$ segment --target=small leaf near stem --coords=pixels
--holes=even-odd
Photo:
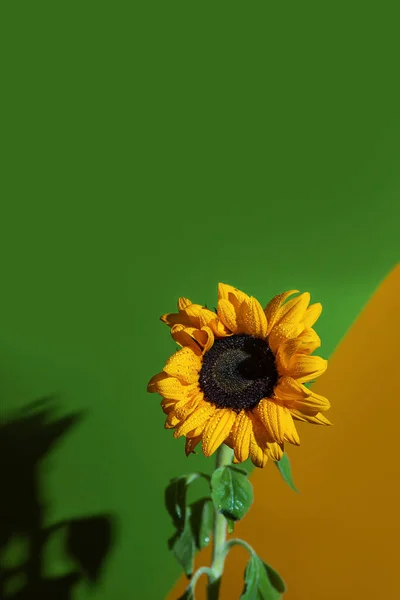
[[[212,475],[211,480],[211,495],[215,506],[218,512],[222,513],[226,518],[234,521],[242,519],[249,509],[253,501],[253,490],[250,482],[242,470],[230,465],[225,465],[216,469]]]
[[[276,571],[275,571],[268,565],[261,560],[258,556],[253,554],[247,564],[245,572],[245,587],[240,600],[280,600],[283,594],[286,590],[285,584]],[[270,575],[272,571],[273,576]]]
[[[200,550],[207,546],[210,541],[212,533],[214,513],[211,498],[201,498],[190,505],[191,509],[191,526],[195,539],[196,547]]]
[[[167,510],[171,517],[175,526],[178,530],[183,528],[185,520],[186,500],[186,494],[188,486],[194,481],[199,478],[203,478],[210,482],[210,477],[205,474],[196,472],[172,479],[165,490],[165,503]]]
[[[171,480],[165,491],[165,503],[167,510],[171,517],[176,528],[178,529],[182,529],[185,521],[186,501],[186,481],[184,477],[176,478]]]
[[[293,482],[290,463],[289,459],[286,453],[284,453],[281,459],[275,463],[282,476],[284,480],[289,486],[293,490],[298,493],[298,489],[295,486]]]
[[[286,591],[286,586],[280,575],[269,565],[259,558],[252,547],[246,541],[239,539],[235,539],[228,541],[225,545],[226,554],[232,546],[237,545],[244,546],[250,554],[250,558],[247,565],[245,573],[245,586],[240,600],[280,600],[282,596]]]
[[[171,480],[165,491],[165,503],[168,511],[173,521],[176,531],[174,535],[169,539],[168,544],[169,548],[173,553],[175,557],[182,567],[188,577],[190,577],[193,571],[194,555],[197,548],[204,547],[208,542],[210,538],[211,528],[210,520],[211,508],[203,507],[202,513],[199,518],[193,515],[193,506],[196,508],[196,503],[187,507],[186,500],[187,488],[192,482],[201,477],[210,482],[210,477],[202,473],[192,473]],[[207,498],[208,504],[210,504],[211,499]]]
[[[173,553],[175,557],[182,567],[187,577],[191,577],[193,571],[194,557],[196,549],[195,542],[190,520],[191,516],[191,511],[190,507],[186,507],[184,526],[182,530],[178,530],[168,541],[169,548]]]

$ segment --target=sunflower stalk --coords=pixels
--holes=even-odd
[[[212,557],[211,572],[209,577],[208,592],[208,600],[217,600],[219,596],[219,592],[226,554],[226,547],[225,549],[227,530],[227,522],[225,517],[214,506],[214,517],[213,538]],[[216,469],[232,464],[233,452],[227,445],[222,444],[217,451],[216,462]]]

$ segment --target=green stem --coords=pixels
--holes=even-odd
[[[193,576],[187,589],[187,590],[191,590],[193,594],[194,597],[195,593],[195,588],[199,578],[203,575],[207,575],[210,579],[212,572],[210,568],[206,567],[203,566],[198,569]]]
[[[213,546],[211,567],[212,575],[210,576],[208,588],[208,600],[218,600],[222,575],[226,553],[225,547],[227,523],[225,517],[214,508]],[[222,444],[217,451],[216,462],[216,469],[222,466],[230,465],[232,463],[233,451],[227,445]]]
[[[245,548],[251,555],[255,555],[255,552],[251,546],[246,542],[245,541],[238,538],[236,538],[229,540],[225,545],[225,549],[226,553],[228,552],[230,548],[236,545],[239,545]]]

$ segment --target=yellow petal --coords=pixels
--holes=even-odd
[[[249,453],[249,448],[252,429],[252,423],[251,419],[246,412],[242,410],[236,417],[234,428],[232,433],[233,439],[233,447],[235,456],[240,463],[248,459]]]
[[[207,457],[211,456],[215,451],[225,440],[229,435],[236,417],[236,413],[230,409],[217,409],[209,421],[204,430],[203,436],[202,447],[204,455]]]
[[[148,385],[148,392],[156,392],[165,398],[169,399],[173,399],[177,401],[187,397],[190,392],[194,389],[195,385],[184,385],[177,379],[168,375],[167,373],[163,372],[154,376],[150,381]]]
[[[201,423],[200,425],[189,431],[184,435],[188,438],[195,438],[199,436],[202,437],[204,429],[204,423]]]
[[[203,348],[203,351],[206,352],[213,346],[214,342],[214,334],[212,330],[208,326],[204,326],[199,330],[194,330],[193,336]]]
[[[297,410],[291,410],[292,417],[297,420],[310,423],[310,424],[325,425],[329,426],[333,424],[321,413],[318,413],[310,415],[304,414]]]
[[[278,313],[276,317],[276,323],[284,324],[285,323],[297,323],[303,320],[308,306],[310,301],[310,294],[307,292],[301,294],[295,298],[287,302],[280,308]]]
[[[222,283],[218,283],[218,299],[224,299],[228,300],[232,302],[235,298],[239,304],[248,298],[247,294],[236,288],[230,285]]]
[[[292,290],[285,292],[276,296],[269,302],[264,311],[267,319],[268,325],[268,332],[270,332],[276,322],[276,318],[281,307],[287,298],[295,293],[298,293],[298,290]]]
[[[301,344],[297,351],[300,353],[310,354],[320,347],[321,341],[319,337],[315,331],[311,327],[307,327],[309,328],[304,329],[302,333],[298,336],[298,340]]]
[[[176,417],[182,421],[188,418],[190,414],[192,414],[199,406],[203,400],[203,392],[199,392],[192,397],[182,400],[175,405],[174,409]]]
[[[163,398],[161,402],[161,406],[163,411],[166,415],[168,415],[174,410],[177,403],[177,401],[175,400],[167,399]]]
[[[161,321],[165,323],[170,326],[177,324],[181,324],[187,326],[193,326],[190,318],[185,312],[181,311],[178,313],[168,313],[164,314],[160,317]]]
[[[288,323],[280,323],[275,326],[270,333],[268,338],[268,342],[270,347],[272,351],[276,354],[280,346],[289,340],[297,339],[302,333],[304,329],[303,323],[293,322]]]
[[[231,305],[232,309],[225,303],[223,302],[221,306],[225,306],[225,312],[230,311],[227,315],[230,325],[226,325],[227,330],[237,333],[237,326],[239,318],[241,306],[243,302],[249,299],[248,295],[233,287],[225,284],[220,283],[218,287],[218,310],[222,299]]]
[[[251,297],[242,302],[239,317],[238,327],[237,331],[241,333],[245,333],[256,336],[256,337],[265,338],[267,334],[267,320],[260,304],[256,298]]]
[[[307,308],[303,321],[305,327],[312,327],[318,319],[322,311],[322,307],[321,303],[316,303],[311,305]]]
[[[179,324],[171,326],[171,334],[174,340],[182,347],[186,346],[191,348],[197,355],[199,348],[207,352],[212,346],[214,342],[214,335],[210,328],[206,326],[199,329],[193,327],[189,327]]]
[[[250,452],[250,457],[254,465],[259,468],[264,468],[266,465],[268,460],[268,456],[267,452],[262,450],[253,437],[250,443],[250,447],[249,454]]]
[[[278,371],[281,376],[284,376],[288,374],[290,369],[291,360],[294,355],[298,350],[300,343],[296,338],[292,340],[288,340],[279,345],[278,349],[276,351],[276,364]]]
[[[280,443],[284,441],[285,425],[285,415],[283,407],[273,400],[265,398],[261,400],[256,410],[262,423],[266,429],[272,440]]]
[[[197,388],[197,384],[193,384],[183,385],[177,378],[169,377],[164,380],[159,382],[158,388],[160,395],[167,399],[173,399],[179,401],[189,397],[192,392]]]
[[[188,383],[188,384],[196,382],[201,368],[201,359],[190,347],[184,347],[169,358],[163,370],[169,375],[177,378],[184,383]]]
[[[213,334],[217,337],[225,337],[232,334],[229,330],[223,323],[216,314],[213,313],[213,319],[209,320],[208,323],[209,328],[212,330]]]
[[[231,332],[235,333],[237,329],[237,317],[236,312],[232,303],[228,300],[222,297],[218,302],[218,315],[220,319],[224,324]]]
[[[325,372],[327,368],[327,361],[318,356],[310,356],[302,354],[296,354],[291,358],[288,370],[288,374],[297,380],[298,382],[303,383],[314,380]]]
[[[185,299],[179,299],[182,301],[178,305],[182,306],[177,313],[169,313],[161,316],[161,320],[170,326],[178,324],[184,325],[186,327],[200,328],[213,318],[215,318],[215,313],[198,304],[191,303]]]
[[[286,405],[291,408],[296,409],[304,413],[309,413],[324,412],[330,409],[330,403],[328,399],[321,395],[314,393],[311,390],[311,394],[305,398],[301,399],[296,399],[291,403]]]
[[[165,429],[174,429],[180,422],[180,421],[175,415],[174,411],[171,411],[168,415],[168,416],[164,425]]]
[[[277,443],[268,443],[267,446],[267,452],[269,456],[273,461],[277,461],[281,460],[282,457],[284,452],[283,447],[283,443],[281,446]]]
[[[184,309],[183,313],[187,315],[192,326],[198,329],[201,329],[207,326],[213,331],[213,333],[221,337],[229,334],[229,332],[218,317],[216,313],[198,304],[191,304]]]
[[[311,411],[315,413],[321,411],[325,411],[329,409],[330,405],[329,401],[324,397],[315,393],[296,380],[291,377],[283,377],[278,381],[278,385],[275,387],[274,392],[275,396],[287,407],[291,409],[296,409],[305,411],[309,413]]]
[[[192,453],[196,454],[194,451],[195,448],[200,441],[202,436],[200,435],[195,437],[186,439],[185,448],[185,452],[187,457],[188,456]]]
[[[180,311],[183,310],[193,303],[188,299],[184,297],[180,297],[178,300],[178,308]]]
[[[290,402],[296,399],[302,399],[307,397],[311,395],[311,390],[307,388],[297,381],[291,377],[284,376],[279,379],[277,385],[274,390],[274,395],[285,403]]]
[[[214,313],[208,309],[198,304],[191,304],[185,308],[183,312],[188,315],[190,319],[193,326],[197,328],[200,328],[208,323],[208,321],[215,317]]]
[[[199,346],[198,342],[194,339],[193,334],[198,330],[192,327],[187,327],[180,324],[176,324],[171,327],[171,334],[174,340],[182,347],[186,346],[191,348],[195,353]]]
[[[252,421],[252,427],[249,451],[251,460],[256,467],[263,468],[267,464],[268,458],[267,448],[268,446],[268,435],[264,426],[255,415],[251,415]]]
[[[292,416],[290,412],[287,408],[284,408],[285,428],[285,440],[295,445],[300,445],[300,439],[293,420]]]
[[[215,411],[215,406],[207,402],[206,402],[197,409],[178,427],[174,433],[174,437],[178,438],[179,437],[188,433],[195,429],[199,428],[203,430],[205,425],[209,419]]]
[[[150,393],[157,393],[158,391],[158,386],[159,382],[163,380],[168,378],[167,374],[163,372],[162,372],[153,376],[148,383],[147,387],[147,391]]]

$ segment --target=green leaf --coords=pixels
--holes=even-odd
[[[240,599],[241,600],[259,600],[259,584],[260,572],[259,561],[258,556],[252,555],[247,564],[244,577],[245,581],[245,587]]]
[[[270,583],[276,591],[277,590],[280,594],[284,594],[287,590],[286,585],[284,581],[277,571],[267,564],[268,563],[263,562],[263,565]]]
[[[280,461],[276,461],[275,463],[282,476],[284,480],[294,491],[298,493],[298,489],[295,486],[293,482],[290,463],[289,459],[286,453],[284,453]]]
[[[168,543],[170,549],[188,577],[192,576],[193,570],[194,557],[196,549],[194,537],[191,526],[191,508],[187,507],[185,515],[184,525],[182,530],[175,533],[170,539]]]
[[[203,478],[210,482],[210,476],[206,474],[198,472],[194,472],[175,478],[171,479],[165,491],[165,503],[167,510],[171,517],[175,526],[178,530],[182,530],[185,521],[186,499],[186,494],[188,486],[194,481],[199,478]]]
[[[248,471],[244,470],[246,469],[241,468],[236,465],[229,465],[229,469],[230,468],[233,470],[245,475],[247,478],[248,476]]]
[[[245,574],[245,587],[240,600],[280,600],[286,589],[285,585],[278,573],[253,553],[247,564]]]
[[[214,517],[213,506],[210,498],[203,498],[191,504],[191,525],[195,540],[196,547],[200,550],[207,546],[210,541],[212,530]]]
[[[171,517],[175,526],[178,530],[182,530],[185,522],[186,500],[187,480],[187,476],[182,476],[184,477],[175,478],[171,480],[165,491],[165,503],[167,510]]]
[[[249,509],[253,501],[253,492],[252,485],[244,474],[239,470],[229,465],[223,466],[215,470],[211,479],[211,493],[212,499],[217,510],[227,518],[234,521],[242,519]]]

